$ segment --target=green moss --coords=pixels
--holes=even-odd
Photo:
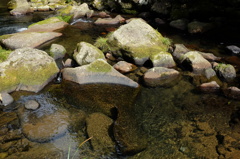
[[[38,25],[48,24],[55,23],[63,21],[57,17],[52,17],[38,22],[36,23],[34,23],[28,26],[30,27],[27,28],[33,27],[31,26]]]
[[[72,10],[72,6],[69,5],[65,8],[61,8],[63,9],[58,10],[58,15],[63,16],[68,16],[72,14],[71,12]]]
[[[36,68],[29,69],[31,68],[24,66],[23,66],[16,68],[8,69],[5,71],[5,75],[0,75],[0,84],[1,82],[0,88],[0,92],[8,89],[18,85],[18,84],[29,85],[38,85],[43,83],[44,82],[54,74],[58,72],[58,69],[54,63],[52,63],[46,67],[43,67],[45,66],[36,69]]]
[[[69,22],[72,18],[74,16],[69,15],[67,16],[57,16],[57,18],[58,18],[62,21]]]
[[[12,51],[11,50],[7,50],[3,49],[0,47],[0,62],[2,62],[6,60],[8,56]]]
[[[104,52],[110,51],[110,49],[111,51],[110,46],[107,41],[109,39],[106,38],[101,37],[97,38],[96,42],[94,43],[94,47],[95,46]]]
[[[163,44],[167,46],[168,47],[172,44],[172,40],[166,37],[163,37],[161,40]]]
[[[231,67],[233,66],[229,64],[219,63],[218,65],[214,67],[216,70],[221,70],[219,69],[224,70],[229,67]]]
[[[92,62],[88,67],[87,69],[92,72],[105,72],[103,73],[107,72],[110,72],[112,69],[111,65],[110,65],[104,61],[102,60],[97,60],[93,62]]]
[[[128,14],[135,15],[139,13],[135,10],[126,9],[122,9],[122,12]]]
[[[4,39],[10,38],[10,37],[14,35],[11,34],[8,34],[0,36],[0,41]]]

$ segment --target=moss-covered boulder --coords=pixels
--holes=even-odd
[[[46,52],[40,50],[29,48],[21,48],[23,49],[18,49],[12,52],[9,56],[7,60],[1,63],[0,64],[0,92],[4,91],[9,92],[16,90],[23,90],[37,92],[39,91],[54,78],[57,74],[59,70],[53,58],[49,56]]]
[[[53,57],[56,61],[56,59],[63,58],[65,55],[67,51],[66,50],[64,47],[64,46],[57,44],[52,44],[50,48],[50,53],[49,53],[51,57]]]
[[[57,31],[62,29],[68,25],[68,23],[64,21],[61,17],[52,17],[47,19],[46,19],[42,21],[40,21],[29,26],[27,30],[23,32],[48,32]]]
[[[98,59],[101,59],[106,60],[104,55],[103,52],[96,47],[89,43],[85,42],[81,42],[77,44],[77,48],[74,51],[74,52],[73,56],[76,61],[79,65],[84,65],[89,64],[93,62]]]
[[[158,52],[160,53],[151,56],[150,59],[152,62],[154,67],[166,67],[168,68],[177,66],[176,65],[176,64],[171,54],[167,52]]]
[[[68,5],[64,8],[61,9],[57,11],[57,14],[61,16],[71,16],[75,19],[80,18],[86,16],[88,16],[88,14],[92,14],[93,12],[93,10],[90,10],[87,3],[84,3],[80,5]]]
[[[80,84],[100,84],[98,83],[107,84],[112,84],[123,85],[135,88],[139,87],[138,83],[135,82],[123,75],[117,71],[103,59],[99,59],[89,64],[74,68],[65,68],[63,71],[63,79],[71,81]]]
[[[236,71],[234,67],[230,64],[223,64],[221,63],[216,65],[215,64],[214,69],[219,77],[220,78],[227,82],[229,82],[233,81],[236,77]]]
[[[10,14],[15,15],[22,15],[33,12],[33,11],[30,6],[27,0],[10,0],[13,1],[9,4],[12,4],[10,8],[12,8],[12,11],[11,9]]]
[[[35,48],[41,45],[46,42],[54,39],[61,36],[62,34],[63,33],[51,32],[25,32],[23,33],[17,33],[8,35],[4,35],[0,37],[0,43],[4,45],[5,47],[13,50],[16,49],[27,47]]]
[[[123,25],[118,29],[111,34],[109,36],[107,42],[109,46],[115,49],[115,52],[121,52],[121,54],[116,54],[125,57],[133,59],[136,64],[141,65],[142,65],[153,56],[162,52],[166,52],[168,49],[170,42],[168,39],[163,37],[158,31],[154,29],[143,20],[141,19],[133,19],[127,24]]]
[[[204,58],[203,57],[201,54],[196,51],[191,51],[181,56],[181,64],[183,68],[189,71],[191,71],[196,74],[204,74],[205,70],[211,68],[212,68],[212,67],[211,63]]]

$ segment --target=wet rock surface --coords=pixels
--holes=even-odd
[[[173,85],[177,83],[180,77],[180,73],[177,71],[173,69],[170,69],[162,67],[153,67],[153,68],[148,70],[144,75],[143,80],[144,78],[144,83],[148,86],[152,87],[163,86],[169,86]]]
[[[61,36],[62,35],[61,33],[51,32],[28,32],[26,33],[16,33],[12,35],[10,35],[10,37],[5,38],[1,39],[1,43],[6,47],[13,50],[16,49],[27,47],[35,48],[41,45],[47,41],[52,40],[56,38]]]
[[[116,146],[112,138],[111,137],[111,133],[112,129],[113,121],[112,119],[108,117],[103,114],[99,113],[92,113],[94,114],[90,114],[88,118],[86,120],[87,128],[87,132],[89,137],[92,137],[90,142],[93,147],[94,150],[99,152],[101,155],[101,152],[103,153],[102,155],[110,155],[115,153],[115,148]]]
[[[29,48],[22,48],[14,51],[9,55],[7,60],[1,63],[0,64],[0,73],[1,71],[0,80],[1,81],[0,90],[3,91],[11,92],[14,90],[23,90],[37,92],[39,91],[54,78],[59,70],[55,62],[52,57],[51,57],[45,52],[40,50]]]

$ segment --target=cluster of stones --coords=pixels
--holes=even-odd
[[[169,40],[141,19],[129,19],[127,24],[123,25],[107,36],[103,43],[96,42],[95,46],[85,42],[79,42],[74,50],[73,59],[69,59],[64,62],[65,68],[61,71],[64,81],[72,83],[76,87],[92,84],[108,84],[125,86],[120,92],[111,89],[105,92],[101,92],[100,96],[93,96],[97,101],[102,113],[93,113],[86,119],[88,136],[94,136],[91,143],[95,150],[106,148],[111,152],[115,151],[115,144],[107,133],[113,122],[109,117],[112,109],[116,107],[116,98],[119,98],[126,105],[118,106],[118,117],[113,128],[115,140],[117,141],[123,153],[136,153],[146,148],[146,142],[133,131],[136,128],[125,121],[133,118],[127,112],[132,112],[130,104],[135,98],[139,90],[139,84],[125,75],[133,72],[143,79],[143,85],[150,87],[157,87],[161,86],[168,87],[175,85],[187,71],[191,72],[191,76],[196,79],[202,79],[198,85],[201,90],[208,93],[217,92],[222,89],[226,96],[239,100],[240,94],[240,89],[233,87],[226,87],[222,82],[230,82],[234,80],[236,76],[236,72],[233,66],[229,64],[216,63],[221,59],[212,54],[189,50],[181,44],[174,44],[173,51],[169,51],[171,46]],[[1,44],[10,49],[14,50],[4,62],[0,63],[0,98],[1,104],[6,106],[13,101],[8,93],[13,91],[20,90],[39,92],[48,83],[55,78],[59,70],[54,60],[63,57],[67,51],[61,46],[54,43],[50,48],[52,57],[45,52],[37,49],[36,48],[45,42],[54,38],[61,36],[61,33],[55,32],[55,30],[63,29],[68,24],[62,20],[56,17],[52,17],[36,24],[30,26],[26,31],[10,35],[5,35],[1,37]],[[33,101],[29,101],[25,104],[25,108],[19,110],[21,123],[24,134],[28,139],[38,142],[46,142],[56,137],[63,135],[69,125],[69,119],[70,114],[65,110],[54,112],[42,118],[43,123],[37,120],[31,124],[28,117],[32,110],[40,110],[39,105]],[[75,19],[80,16],[88,16],[89,10],[82,12],[68,6],[59,12],[60,16],[71,15],[75,15]],[[35,131],[36,125],[42,129],[49,129],[52,133],[39,133]],[[57,117],[62,123],[53,122],[51,129],[47,126],[52,119]],[[74,59],[77,63],[79,67],[73,67],[67,63]],[[133,88],[131,96],[125,93],[125,87]],[[147,69],[143,69],[145,64],[150,61],[154,67]],[[96,119],[102,119],[103,122],[96,125]],[[120,17],[116,18],[119,23],[123,21]],[[104,46],[107,46],[104,52],[100,49]],[[109,60],[115,63],[113,66],[108,63]],[[121,60],[125,58],[131,60],[127,61]],[[67,85],[68,90],[72,85]]]

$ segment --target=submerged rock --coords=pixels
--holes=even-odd
[[[77,44],[77,48],[74,51],[74,52],[73,56],[76,61],[80,66],[83,65],[89,64],[97,60],[97,59],[101,59],[106,60],[104,55],[103,52],[96,47],[89,43],[85,42],[81,42]]]
[[[240,89],[236,87],[228,87],[228,88],[223,90],[225,96],[229,98],[240,100]]]
[[[13,50],[21,48],[28,47],[35,48],[50,40],[52,40],[56,38],[61,36],[62,34],[63,33],[49,32],[24,32],[22,33],[17,33],[8,35],[4,35],[0,37],[1,41],[0,42],[6,47]]]
[[[144,78],[144,83],[148,86],[152,87],[163,86],[172,86],[172,85],[177,83],[180,76],[180,73],[177,71],[173,69],[170,69],[162,67],[154,67],[150,69],[144,74],[143,80]]]
[[[191,51],[189,52],[188,52],[182,56],[181,60],[181,64],[184,68],[185,69],[191,71],[193,71],[193,73],[198,74],[204,74],[205,69],[212,68],[212,67],[211,63],[206,60],[203,56],[196,51]]]
[[[24,98],[27,98],[22,100],[36,100],[40,105],[39,109],[34,110],[30,109],[27,109],[22,105],[21,104],[18,110],[18,114],[20,121],[22,130],[24,135],[30,140],[36,142],[47,142],[63,135],[66,133],[70,124],[70,114],[66,109],[58,107],[51,97],[45,96],[47,95],[41,94],[43,95],[39,95],[26,97]]]
[[[203,33],[213,28],[213,25],[209,23],[200,22],[196,21],[192,22],[191,21],[188,25],[188,32],[193,34],[194,33]]]
[[[86,120],[87,128],[87,132],[89,137],[92,137],[90,141],[92,146],[95,152],[96,151],[101,152],[105,155],[110,155],[111,153],[115,153],[115,146],[116,146],[111,137],[109,132],[111,132],[113,121],[112,119],[101,113],[92,113]]]
[[[30,100],[25,103],[25,108],[29,110],[34,110],[38,109],[40,105],[39,104],[37,101],[33,100]]]
[[[186,19],[177,19],[179,20],[175,20],[170,22],[170,26],[178,29],[183,30],[187,29],[188,20]]]
[[[219,91],[220,90],[220,86],[218,85],[216,81],[212,81],[210,82],[201,84],[199,87],[202,92],[209,93],[214,93]]]
[[[55,77],[59,71],[59,70],[53,58],[49,56],[46,52],[40,50],[29,48],[22,48],[14,51],[10,54],[7,60],[1,63],[0,64],[0,91],[5,91],[10,92],[14,90],[23,90],[37,92],[39,91]]]

